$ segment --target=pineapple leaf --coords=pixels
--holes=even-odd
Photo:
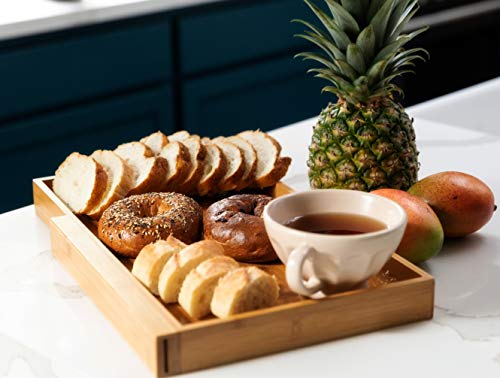
[[[350,42],[349,38],[345,32],[341,30],[338,26],[334,24],[332,20],[318,7],[312,3],[308,0],[304,0],[305,2],[310,8],[328,31],[337,45],[340,50],[345,50],[347,46]]]
[[[335,21],[340,28],[348,33],[354,34],[354,35],[358,34],[360,30],[358,24],[351,14],[339,4],[332,0],[325,0]]]
[[[329,70],[323,69],[316,69],[317,74],[314,76],[316,77],[324,79],[329,81],[335,85],[338,88],[342,90],[349,91],[353,91],[353,85],[349,82],[340,76],[328,71]]]
[[[358,20],[363,20],[364,12],[362,1],[356,0],[341,0],[342,7],[348,12],[358,18]]]
[[[337,48],[330,38],[321,30],[317,28],[313,25],[303,20],[296,19],[291,22],[301,23],[313,31],[305,31],[308,35],[319,40],[328,51],[331,51],[328,55],[332,57],[332,59],[336,58],[337,59],[345,59],[345,54]],[[297,34],[296,37],[304,38],[302,34]],[[306,39],[310,41],[310,39]]]
[[[369,0],[369,5],[368,10],[367,17],[366,21],[369,22],[380,8],[381,8],[384,3],[385,0],[371,0],[370,2]]]
[[[353,67],[359,74],[363,74],[366,70],[366,65],[363,57],[362,50],[355,44],[352,43],[348,45],[347,50],[346,59],[347,57],[347,63]]]
[[[395,52],[400,48],[410,41],[415,37],[428,29],[428,27],[424,27],[409,34],[400,35],[394,42],[392,42],[381,49],[374,59],[373,61],[376,62],[387,57]]]
[[[375,52],[375,36],[374,31],[372,25],[368,25],[357,37],[356,44],[362,52],[364,57],[364,60],[367,65],[371,62],[374,56]]]
[[[333,45],[326,45],[322,39],[314,37],[310,35],[302,34],[298,34],[294,36],[307,40],[317,46],[325,52],[333,62],[336,58],[334,52],[329,48]]]
[[[408,8],[404,14],[400,19],[393,29],[388,28],[388,34],[386,38],[386,43],[389,43],[396,39],[399,35],[404,27],[420,8],[418,4],[417,0],[414,1],[416,5],[414,9]]]
[[[353,81],[359,76],[355,69],[348,63],[344,60],[336,59],[335,62],[340,68],[344,75]]]
[[[377,46],[379,47],[383,46],[384,38],[387,26],[388,21],[395,4],[395,0],[386,0],[382,6],[375,14],[369,23],[373,26],[375,34],[375,38]]]
[[[303,60],[313,60],[324,65],[326,67],[336,72],[340,72],[339,67],[335,65],[332,61],[329,60],[324,56],[320,54],[311,52],[302,52],[304,53],[299,53],[294,56],[294,58],[298,58],[299,57],[303,58]]]
[[[371,87],[375,85],[380,79],[381,78],[387,64],[387,60],[382,60],[371,66],[367,73],[369,87]]]
[[[325,92],[329,92],[334,94],[338,97],[343,99],[349,102],[350,103],[358,103],[359,101],[353,97],[349,95],[346,91],[339,90],[338,88],[330,86],[326,86],[322,89],[322,93]]]
[[[404,19],[405,15],[412,9],[416,2],[418,5],[418,0],[401,0],[395,7],[393,13],[392,13],[388,23],[387,30],[388,31],[387,35],[390,36],[395,29],[398,24],[399,24],[400,20]],[[411,1],[413,3],[410,5],[409,5]]]
[[[407,73],[416,73],[412,70],[407,70],[409,69],[405,70],[396,71],[391,74],[387,76],[382,80],[379,83],[375,88],[375,89],[379,89],[385,87],[390,84],[390,81],[397,77]]]

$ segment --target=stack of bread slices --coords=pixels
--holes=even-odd
[[[150,192],[171,191],[193,196],[205,196],[231,191],[239,191],[249,188],[263,188],[275,185],[286,173],[291,162],[290,157],[281,157],[281,145],[268,134],[260,131],[246,131],[230,137],[204,138],[181,131],[168,136],[159,131],[136,141],[120,145],[113,151],[99,150],[88,156],[76,152],[69,155],[56,171],[53,186],[54,191],[76,214],[86,214],[97,220],[106,208],[116,201],[130,195]]]
[[[254,266],[241,267],[235,260],[228,256],[224,256],[224,250],[221,244],[211,240],[204,240],[188,245],[171,236],[166,240],[160,240],[148,245],[143,248],[134,262],[132,273],[154,294],[160,296],[165,303],[173,303],[178,302],[185,311],[194,319],[202,319],[211,313],[220,318],[224,318],[240,313],[270,306],[276,303],[279,295],[279,287],[274,276],[268,274]]]

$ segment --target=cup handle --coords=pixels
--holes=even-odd
[[[286,266],[286,279],[289,287],[295,292],[301,295],[307,296],[311,296],[320,290],[323,286],[321,282],[318,278],[313,276],[305,283],[302,277],[303,266],[306,260],[312,256],[316,251],[305,244],[303,244],[296,248],[290,253]]]

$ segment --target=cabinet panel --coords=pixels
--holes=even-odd
[[[97,149],[112,149],[121,143],[136,140],[149,133],[158,130],[170,133],[174,131],[172,116],[171,93],[169,87],[153,91],[144,92],[86,106],[68,109],[58,113],[9,125],[0,130],[0,168],[7,180],[0,190],[0,213],[32,203],[31,178],[53,175],[57,167],[70,152],[77,151],[88,154]]]
[[[27,43],[6,46],[0,45],[0,119],[51,108],[64,106],[79,101],[153,83],[158,83],[168,79],[172,76],[171,49],[171,23],[157,20],[139,25],[110,26],[93,31],[74,31],[67,35],[63,32],[38,40]]]
[[[289,22],[295,18],[311,18],[309,9],[302,1],[290,0],[280,0],[249,6],[240,6],[223,10],[219,9],[214,11],[182,18],[179,23],[181,70],[182,74],[189,74],[219,67],[224,65],[237,63],[242,61],[267,55],[277,54],[304,45],[303,41],[297,38],[292,38],[294,34],[302,31],[305,27]]]
[[[267,130],[293,123],[318,114],[328,101],[335,101],[334,97],[327,94],[321,95],[321,89],[324,83],[305,73],[307,67],[303,62],[288,57],[254,65],[228,72],[188,81],[183,87],[183,126],[191,132],[206,136],[229,135],[245,129],[258,129]]]

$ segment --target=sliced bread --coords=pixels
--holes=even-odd
[[[176,141],[171,141],[160,152],[159,156],[167,160],[169,168],[165,179],[163,191],[173,191],[183,183],[191,171],[191,163],[189,149],[183,144]]]
[[[185,278],[191,270],[195,268],[204,261],[212,257],[223,255],[223,247],[217,242],[210,240],[203,240],[192,244],[183,249],[177,254],[167,261],[160,274],[158,285],[158,289],[161,299],[166,303],[170,303],[177,302],[179,293],[183,282]]]
[[[188,246],[171,235],[165,240],[159,240],[144,247],[140,252],[134,262],[132,270],[132,274],[137,278],[155,295],[159,295],[158,288],[158,282],[160,273],[167,261],[181,250]]]
[[[90,156],[103,167],[107,174],[108,179],[106,191],[98,204],[94,208],[87,212],[87,215],[97,220],[107,208],[114,202],[118,200],[123,199],[132,188],[134,184],[134,176],[132,168],[119,156],[112,151],[106,150],[97,150]]]
[[[182,141],[190,137],[191,136],[190,133],[184,130],[182,130],[168,136],[169,141]]]
[[[56,171],[53,183],[53,189],[56,194],[74,213],[81,214],[85,213],[89,211],[99,204],[106,190],[108,179],[105,169],[91,157],[74,152],[68,156]]]
[[[230,271],[239,267],[239,264],[232,258],[228,256],[216,256],[204,261],[189,273],[183,283],[179,295],[179,303],[190,316],[196,319],[202,318],[210,314],[210,306],[214,290],[220,278]]]
[[[168,161],[161,157],[154,157],[154,154],[150,148],[141,142],[130,142],[117,147],[114,152],[116,153],[130,165],[134,173],[134,185],[127,195],[138,194],[159,191],[163,189],[168,170]]]
[[[188,149],[191,163],[190,170],[185,179],[179,186],[175,188],[175,191],[186,194],[191,194],[196,192],[196,189],[204,170],[203,162],[205,158],[206,152],[206,148],[202,143],[200,137],[196,135],[192,135],[185,139],[180,142]]]
[[[213,314],[220,318],[226,318],[232,315],[271,306],[275,304],[279,296],[279,287],[275,278],[262,270],[254,266],[249,266],[232,270],[219,280],[214,292],[211,304],[211,310]]]
[[[218,182],[224,175],[226,171],[226,167],[227,163],[220,148],[216,145],[210,142],[202,141],[206,149],[206,153],[205,158],[202,164],[203,166],[203,172],[197,185],[197,194],[201,196],[207,195],[209,193],[214,191],[217,186]]]
[[[225,139],[234,144],[240,148],[243,153],[245,169],[242,177],[239,184],[235,189],[239,191],[247,187],[252,184],[255,179],[255,174],[257,166],[257,157],[256,152],[252,145],[246,140],[239,136],[231,136]]]
[[[291,160],[290,158],[284,158],[280,159],[281,145],[273,138],[264,132],[258,131],[246,131],[239,134],[238,135],[248,141],[255,149],[257,156],[257,166],[255,174],[255,182],[250,186],[255,187],[263,188],[275,185],[286,173],[290,164]]]
[[[236,145],[228,141],[222,137],[212,139],[212,142],[218,146],[221,150],[227,163],[226,171],[219,181],[218,188],[221,192],[230,191],[236,189],[241,182],[241,179],[245,171],[245,165],[242,150]]]
[[[141,139],[140,142],[146,145],[151,149],[154,154],[155,155],[159,155],[162,148],[166,146],[168,144],[169,140],[167,136],[160,131],[151,134]]]

